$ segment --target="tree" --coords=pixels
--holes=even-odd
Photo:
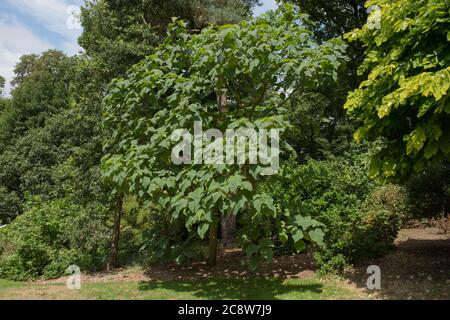
[[[28,196],[39,196],[46,200],[53,198],[63,198],[82,205],[92,202],[105,203],[107,190],[102,190],[101,178],[99,172],[100,160],[102,156],[100,103],[101,99],[94,100],[100,94],[91,91],[92,87],[86,81],[84,66],[86,62],[80,58],[70,58],[57,51],[49,51],[37,56],[29,73],[20,72],[21,77],[3,114],[0,118],[1,127],[0,132],[0,191],[3,203],[0,207],[0,215],[7,216],[10,223],[21,212]]]
[[[168,0],[164,1],[154,0],[89,0],[83,5],[81,17],[83,32],[79,40],[80,45],[84,48],[89,56],[97,61],[99,69],[103,71],[105,78],[110,80],[115,77],[124,76],[130,67],[152,53],[166,36],[167,28],[173,17],[178,17],[189,22],[190,29],[198,31],[210,23],[214,23],[220,25],[228,23],[236,23],[249,16],[251,7],[258,2],[254,0],[234,0],[230,1],[218,0]]]
[[[2,97],[6,82],[5,77],[4,79],[1,75],[0,77],[0,123],[1,121],[1,117],[4,110],[6,109],[8,101],[9,100],[5,99]]]
[[[20,61],[16,64],[14,71],[15,76],[12,81],[11,83],[13,86],[17,86],[21,84],[24,80],[27,77],[31,74],[36,63],[39,57],[38,55],[34,54],[30,54],[28,55],[24,55],[20,57]]]
[[[293,3],[298,6],[301,12],[308,14],[310,19],[315,22],[318,27],[313,30],[318,41],[325,41],[332,38],[339,37],[348,32],[365,24],[367,17],[367,10],[364,6],[365,0],[332,0],[326,1],[304,0],[282,0],[279,2],[288,2]]]
[[[161,1],[145,0],[124,1],[120,0],[111,1],[105,0],[92,0],[86,2],[82,9],[81,17],[83,28],[83,33],[79,39],[79,43],[86,51],[90,64],[91,74],[95,75],[95,81],[99,86],[99,91],[104,91],[108,83],[115,77],[124,76],[130,67],[152,53],[166,36],[168,24],[172,22],[173,17],[180,17],[188,21],[190,31],[197,33],[210,23],[218,25],[229,23],[236,23],[250,16],[252,7],[258,4],[258,0],[198,0],[194,1],[180,0]],[[117,247],[119,237],[120,227],[114,226],[112,253],[119,251]],[[120,226],[121,209],[115,204],[116,212],[115,220]],[[122,195],[118,194],[114,203],[123,203]],[[114,258],[117,254],[112,254],[110,266],[118,264]]]
[[[353,42],[347,48],[347,54],[349,58],[338,71],[338,83],[331,81],[323,81],[320,86],[311,90],[303,90],[294,97],[290,109],[290,121],[296,124],[289,136],[289,140],[299,154],[302,162],[310,158],[321,160],[328,158],[333,155],[341,155],[347,150],[352,149],[352,134],[355,125],[349,120],[343,107],[346,101],[347,93],[357,88],[362,79],[356,72],[364,57],[364,50],[361,43]],[[365,0],[338,0],[324,1],[302,0],[282,0],[281,2],[293,3],[299,8],[300,12],[308,14],[310,19],[317,27],[313,28],[314,36],[319,43],[333,38],[340,37],[347,32],[363,26],[367,18],[367,10],[364,6]]]
[[[403,0],[394,2],[385,0],[372,0],[367,2],[366,6],[377,6],[381,11],[377,13],[381,20],[380,29],[369,23],[362,28],[349,33],[346,37],[351,41],[358,40],[363,42],[366,48],[366,56],[359,73],[368,73],[367,80],[361,83],[360,88],[350,93],[345,107],[350,115],[361,124],[354,136],[357,141],[383,139],[385,144],[373,159],[371,170],[371,175],[375,176],[379,174],[389,177],[407,175],[412,171],[420,172],[430,163],[443,161],[448,162],[450,154],[450,100],[449,96],[450,80],[450,30],[450,15],[447,2],[438,0]]]
[[[272,216],[280,217],[280,234],[289,236],[281,221],[286,212],[277,212],[272,199],[266,194],[258,191],[257,187],[264,165],[254,163],[221,165],[216,164],[196,165],[187,161],[184,166],[172,163],[172,149],[178,145],[172,134],[180,129],[192,131],[197,121],[201,121],[205,130],[215,128],[223,132],[228,128],[252,128],[268,130],[287,126],[284,106],[298,87],[318,85],[320,79],[331,76],[342,61],[345,47],[339,39],[319,45],[312,40],[303,15],[297,13],[292,6],[286,6],[251,21],[220,27],[210,27],[197,34],[190,34],[185,23],[177,20],[170,28],[168,37],[159,50],[131,69],[127,78],[114,81],[105,102],[105,128],[108,133],[105,143],[104,176],[114,185],[115,191],[133,194],[144,202],[154,202],[171,221],[182,221],[191,235],[204,239],[209,235],[209,265],[216,263],[218,223],[222,217],[230,214],[237,215],[244,210],[255,212],[245,234],[240,235],[241,244],[255,265],[263,260],[270,260],[273,254],[273,239],[253,238],[251,228],[258,228],[257,220]],[[306,223],[300,215],[291,232],[299,251],[305,247],[304,239],[319,243],[322,237],[321,224],[315,221]],[[214,149],[212,139],[194,135],[195,139],[208,150]],[[228,140],[218,138],[218,146]],[[223,112],[225,97],[227,112]],[[212,153],[220,158],[220,151]],[[282,143],[283,148],[289,150],[288,146]],[[276,158],[274,150],[270,157]]]
[[[59,51],[54,50],[50,50],[36,57],[24,56],[16,67],[16,75],[12,82],[16,86],[12,93],[12,97],[11,101],[6,108],[0,121],[0,152],[7,146],[13,143],[15,139],[21,137],[26,131],[36,128],[43,127],[47,118],[51,115],[63,110],[69,106],[69,88],[70,78],[73,74],[73,60]]]

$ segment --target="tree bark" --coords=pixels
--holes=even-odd
[[[213,222],[210,226],[209,242],[208,263],[209,266],[216,266],[217,262],[218,241],[218,227],[216,222]]]
[[[110,260],[108,265],[108,269],[114,268],[118,267],[118,254],[119,248],[120,232],[121,220],[123,212],[123,202],[124,198],[123,194],[119,194],[116,199],[115,210],[115,214],[113,230],[112,238],[111,251]]]
[[[236,216],[233,214],[229,214],[227,215],[223,215],[221,218],[221,241],[223,248],[229,248],[234,246],[235,244],[236,230],[237,229],[236,224]]]
[[[236,226],[236,216],[231,214],[227,215],[221,215],[221,241],[224,248],[230,247],[234,245],[235,241],[235,236],[237,227]],[[227,112],[228,110],[227,102],[227,98],[226,94],[221,94],[217,93],[217,100],[218,108],[219,112]]]

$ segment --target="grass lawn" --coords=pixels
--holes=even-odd
[[[357,299],[366,298],[361,293],[346,287],[341,283],[331,280],[321,280],[314,277],[309,279],[294,279],[282,280],[274,278],[258,278],[245,280],[229,279],[208,279],[193,281],[133,281],[90,283],[82,284],[81,290],[68,290],[64,283],[28,283],[0,280],[0,299],[42,299],[46,300],[61,299],[88,299],[92,300],[99,299],[103,300],[122,299],[151,300],[164,300],[199,299],[203,300],[214,299],[254,299],[263,300],[286,299],[292,300],[315,299]]]

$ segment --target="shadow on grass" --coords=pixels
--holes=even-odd
[[[315,283],[297,284],[287,283],[280,279],[274,279],[257,278],[253,279],[229,279],[225,280],[215,279],[208,279],[193,281],[157,281],[143,282],[139,283],[139,291],[148,291],[165,289],[179,293],[189,293],[193,296],[200,299],[225,300],[245,299],[250,300],[277,300],[279,295],[284,295],[300,297],[312,299],[316,296],[321,294],[323,290],[323,286],[319,283]]]

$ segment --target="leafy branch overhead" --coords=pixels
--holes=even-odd
[[[345,35],[351,41],[361,40],[366,47],[366,58],[360,69],[361,74],[368,74],[367,80],[361,83],[359,89],[350,93],[345,107],[351,115],[362,124],[355,134],[355,138],[358,142],[364,139],[373,140],[381,136],[386,142],[385,147],[378,153],[373,162],[371,172],[374,177],[380,173],[386,176],[406,175],[412,171],[422,172],[427,164],[448,161],[450,156],[450,14],[448,1],[431,0],[403,1],[373,0],[367,2],[366,6],[378,6],[382,13],[376,10],[371,14],[380,14],[380,28],[375,28],[370,24]]]

